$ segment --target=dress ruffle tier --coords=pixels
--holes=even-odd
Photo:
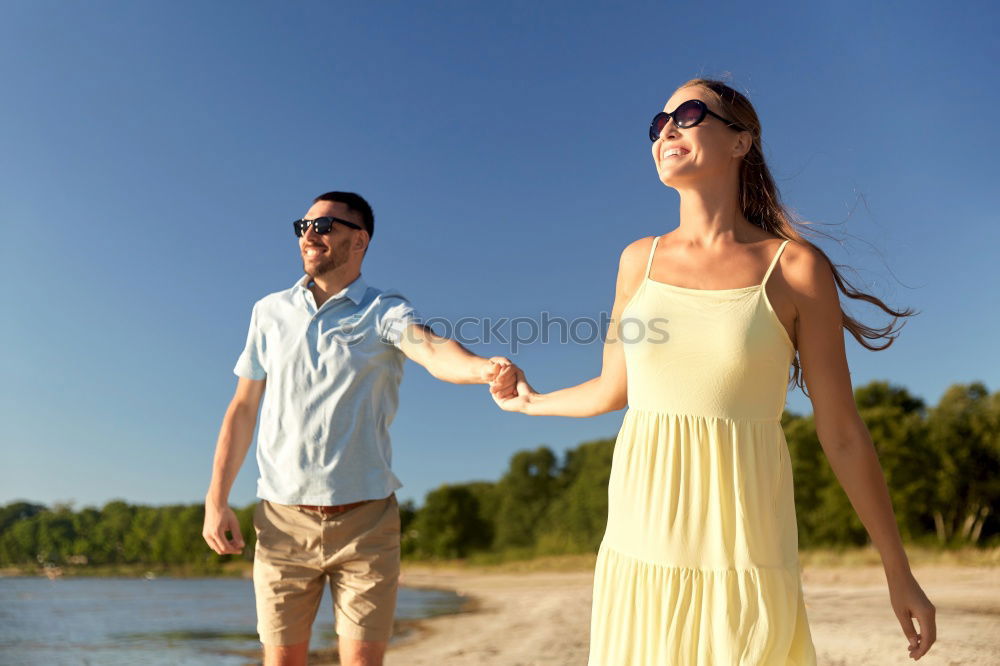
[[[603,610],[592,617],[590,666],[649,665],[710,666],[714,665],[795,666],[816,664],[801,589],[790,463],[783,432],[777,419],[744,420],[676,414],[644,409],[628,409],[618,436],[609,486],[609,522],[595,571],[594,606]]]

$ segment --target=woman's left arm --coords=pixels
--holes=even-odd
[[[889,589],[891,605],[910,644],[910,658],[921,658],[936,640],[935,609],[914,578],[904,551],[883,472],[870,434],[859,415],[854,397],[846,355],[839,295],[831,268],[823,256],[804,244],[794,244],[794,252],[786,252],[782,262],[782,272],[789,287],[796,310],[795,333],[803,377],[812,400],[817,436],[835,474],[881,557]],[[911,617],[919,621],[920,633],[914,630]]]

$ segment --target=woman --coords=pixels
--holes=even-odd
[[[910,658],[920,659],[935,641],[935,610],[910,571],[876,453],[854,402],[841,328],[846,328],[868,349],[883,349],[893,342],[892,326],[877,330],[863,325],[843,312],[837,292],[874,304],[895,318],[911,316],[849,286],[823,252],[801,237],[783,206],[762,155],[759,119],[746,97],[719,81],[695,79],[679,87],[652,123],[653,157],[661,181],[680,193],[680,226],[668,234],[634,241],[621,254],[614,307],[600,376],[576,386],[544,394],[535,392],[515,365],[503,371],[518,373],[517,393],[493,392],[501,408],[531,414],[588,417],[628,406],[614,450],[609,491],[609,518],[596,564],[589,662],[590,666],[816,664],[816,657],[802,596],[791,467],[781,424],[790,368],[794,366],[793,383],[809,390],[818,434],[831,465],[882,557],[893,609],[909,642]],[[887,338],[882,348],[866,341]]]

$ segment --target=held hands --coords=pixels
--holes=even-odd
[[[491,357],[483,366],[481,373],[481,377],[484,383],[489,384],[491,393],[498,392],[503,395],[508,397],[516,394],[516,376],[510,370],[517,367],[510,360],[504,357],[496,356],[498,357]]]
[[[205,518],[202,535],[205,540],[212,549],[220,555],[241,553],[244,546],[244,543],[240,529],[239,522],[234,512],[228,505],[218,506],[210,502],[206,502],[205,509]],[[227,530],[233,537],[229,540],[226,535]]]
[[[483,383],[489,384],[492,390],[501,371],[512,364],[506,357],[490,357],[482,366],[480,373],[480,377]]]
[[[496,373],[490,382],[490,392],[497,405],[503,410],[523,412],[527,406],[537,394],[527,382],[523,371],[517,366],[508,360],[497,356],[496,359],[502,359],[503,363],[497,363],[495,359],[490,359],[495,362]]]

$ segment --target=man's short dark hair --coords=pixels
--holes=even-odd
[[[368,233],[370,241],[372,237],[374,229],[374,218],[372,208],[365,199],[356,193],[348,192],[331,191],[320,195],[315,198],[313,204],[321,201],[336,202],[343,203],[351,210],[361,215],[362,219],[362,224]]]

